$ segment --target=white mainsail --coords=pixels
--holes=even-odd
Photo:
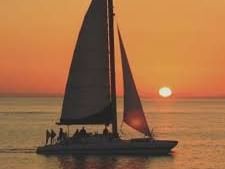
[[[130,126],[138,131],[143,133],[147,136],[151,136],[150,132],[144,113],[140,99],[137,91],[130,67],[128,61],[127,56],[123,42],[121,36],[119,29],[118,27],[118,29],[119,41],[121,54],[122,62],[123,73],[124,85],[124,108],[123,121]]]
[[[109,65],[109,58],[108,25],[108,19],[107,0],[92,0],[91,4],[87,12],[83,22],[77,42],[72,61],[66,88],[63,105],[62,113],[60,123],[65,124],[95,124],[108,123],[111,121],[110,102],[110,88]]]

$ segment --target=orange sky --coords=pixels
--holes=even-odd
[[[168,86],[172,88],[175,96],[225,96],[225,11],[225,0],[142,0],[138,1],[124,0],[115,0],[116,21],[119,23],[126,47],[130,63],[136,82],[139,92],[142,96],[149,97],[157,95],[157,90],[162,86]],[[52,95],[63,94],[72,54],[81,23],[90,1],[86,0],[9,0],[0,2],[0,95],[25,95],[36,94],[40,95],[45,94]],[[121,69],[119,57],[117,55],[117,71],[118,93],[121,94],[122,83],[121,82]],[[118,44],[116,46],[118,50]]]

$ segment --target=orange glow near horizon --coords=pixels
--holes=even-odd
[[[129,61],[138,90],[141,96],[148,97],[158,97],[158,89],[162,86],[170,86],[173,90],[173,97],[216,96],[225,96],[225,71],[224,67],[225,59],[225,1],[218,0],[208,1],[184,0],[186,1],[173,0],[169,1],[165,0],[148,0],[136,1],[122,0],[124,1],[115,0],[115,10],[116,14],[115,21],[119,24],[126,48]],[[26,0],[9,0],[0,2],[0,17],[1,21],[0,34],[0,95],[63,95],[71,59],[79,30],[84,16],[90,1],[79,1],[69,0],[65,1],[53,0],[44,1]],[[116,36],[116,62],[118,95],[122,95],[122,82],[121,63],[119,57],[118,45]]]

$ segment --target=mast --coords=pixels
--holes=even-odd
[[[111,94],[112,110],[113,114],[112,127],[112,131],[114,136],[116,137],[118,136],[117,125],[117,120],[116,97],[116,88],[115,71],[115,60],[114,37],[114,19],[113,4],[113,0],[108,0],[108,4],[109,24],[109,38],[110,56],[110,69],[111,75],[110,73],[111,79]]]

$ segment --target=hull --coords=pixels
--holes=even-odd
[[[165,155],[170,153],[172,149],[176,146],[178,142],[177,141],[163,140],[142,140],[138,139],[140,140],[123,140],[111,141],[96,143],[77,143],[61,144],[47,145],[40,147],[37,148],[37,153],[40,154],[62,154],[93,155],[99,155],[103,154],[114,155]]]

